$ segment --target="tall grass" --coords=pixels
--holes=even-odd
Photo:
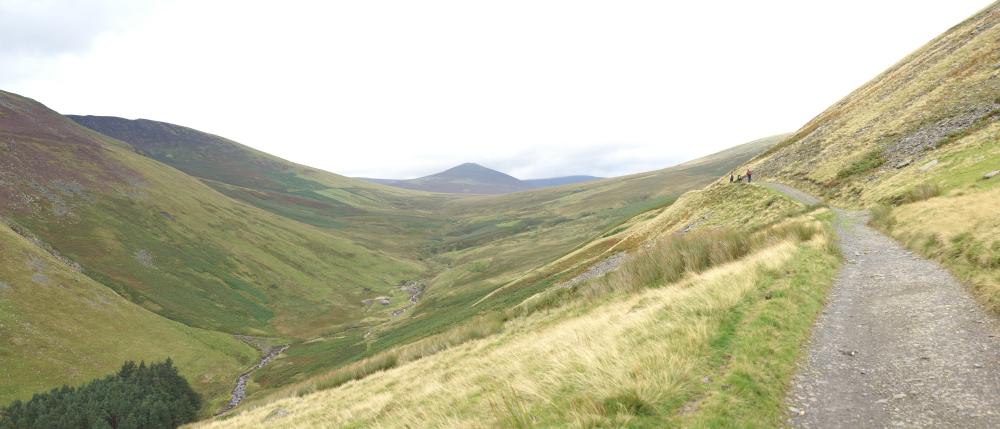
[[[752,252],[790,238],[800,242],[809,241],[817,232],[817,228],[812,222],[792,221],[765,228],[753,233],[731,229],[707,230],[669,236],[637,251],[617,270],[598,281],[587,283],[580,287],[580,294],[592,299],[618,291],[630,291],[644,288],[661,286],[679,281],[687,274],[697,274],[707,269],[739,259]]]
[[[884,205],[878,205],[870,209],[870,216],[871,214],[870,224],[883,231],[890,231],[895,224],[896,220],[892,212],[893,208],[890,206],[882,204]]]
[[[360,380],[370,375],[430,356],[455,346],[477,339],[484,338],[502,331],[507,316],[498,312],[489,312],[474,318],[441,334],[431,336],[407,345],[376,354],[315,377],[304,383],[292,386],[281,393],[275,395],[275,397],[288,396],[303,396],[314,392],[338,387],[352,381]]]
[[[899,195],[897,195],[888,200],[893,205],[903,205],[922,201],[942,195],[942,189],[937,183],[921,183]]]
[[[840,171],[838,173],[836,177],[838,180],[864,173],[882,166],[886,160],[880,149],[876,149],[866,153],[859,159],[855,161]]]

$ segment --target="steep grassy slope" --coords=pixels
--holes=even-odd
[[[215,409],[226,400],[233,379],[256,358],[256,351],[229,335],[190,327],[161,317],[126,300],[82,273],[72,263],[56,257],[0,222],[0,306],[0,405],[15,399],[29,399],[32,394],[65,384],[77,385],[116,370],[125,360],[159,360],[173,358],[181,372],[206,399],[208,409]]]
[[[933,158],[934,151],[968,134],[987,132],[988,126],[996,121],[1000,112],[1000,37],[1000,6],[994,4],[929,43],[828,109],[807,124],[786,141],[755,163],[758,175],[793,180],[813,190],[841,200],[869,202],[885,196],[867,185],[894,175],[901,169],[919,164],[921,160]]]
[[[295,164],[218,136],[177,125],[144,119],[134,120],[112,117],[70,115],[71,119],[91,129],[133,145],[140,153],[201,179],[210,186],[226,195],[282,216],[326,229],[334,229],[369,247],[405,254],[413,251],[422,237],[440,226],[440,220],[427,211],[447,196],[420,193],[374,184]]]
[[[188,325],[229,332],[302,337],[365,317],[362,300],[390,289],[401,280],[418,276],[421,266],[364,248],[347,239],[231,200],[187,175],[136,153],[131,146],[86,129],[35,102],[9,93],[0,93],[0,184],[0,213],[83,267],[87,275],[150,310]]]
[[[995,221],[1000,217],[1000,176],[986,179],[984,174],[1000,169],[1000,3],[995,3],[919,49],[809,122],[787,141],[752,163],[759,177],[788,182],[827,196],[841,204],[874,208],[877,224],[913,249],[944,262],[970,284],[980,298],[994,311],[1000,311],[1000,232]]]

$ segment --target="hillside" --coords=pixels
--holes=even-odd
[[[296,336],[327,326],[357,319],[364,310],[359,302],[369,294],[364,288],[384,290],[417,273],[418,265],[363,248],[347,239],[236,202],[176,170],[139,155],[129,145],[92,132],[30,100],[4,92],[0,130],[9,143],[1,158],[5,175],[0,192],[10,196],[1,202],[0,212],[68,258],[80,264],[90,276],[150,310],[192,326],[237,333]]]
[[[187,173],[227,196],[287,218],[322,228],[335,230],[368,247],[405,255],[413,251],[417,241],[442,222],[429,212],[444,196],[417,193],[393,187],[382,186],[293,163],[256,150],[225,138],[178,125],[142,119],[132,120],[114,117],[69,115],[71,119],[84,126],[132,145],[139,153]]]
[[[594,176],[571,176],[522,180],[498,171],[473,163],[465,163],[442,172],[414,179],[404,180],[365,178],[361,180],[403,188],[438,193],[469,194],[503,194],[541,188],[588,182],[601,179]]]
[[[126,300],[104,285],[97,283],[72,263],[55,255],[0,222],[0,316],[0,405],[16,398],[25,399],[36,393],[65,384],[79,385],[117,369],[126,360],[143,360],[150,362],[171,357],[176,361],[183,374],[208,401],[213,410],[226,398],[232,379],[256,358],[256,351],[229,335],[190,327],[164,318]]]
[[[995,3],[925,45],[806,124],[787,141],[751,163],[759,177],[789,183],[849,206],[875,208],[877,224],[915,251],[944,262],[964,280],[968,281],[983,303],[995,311],[1000,310],[1000,275],[997,271],[1000,249],[996,207],[1000,207],[1000,177],[987,178],[990,172],[1000,170],[1000,3]]]

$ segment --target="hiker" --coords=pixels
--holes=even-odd
[[[743,176],[741,175],[737,175],[737,182],[742,182],[743,178]]]
[[[734,181],[734,176],[733,172],[731,172],[729,180],[730,183],[733,183]]]
[[[746,175],[747,181],[749,184],[751,181],[752,177],[752,173],[751,169],[748,168]]]

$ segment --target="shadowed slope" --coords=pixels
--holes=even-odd
[[[405,257],[414,250],[420,237],[441,225],[441,221],[427,211],[446,196],[420,193],[366,182],[296,164],[218,136],[174,124],[142,119],[132,120],[114,117],[69,115],[71,119],[98,132],[133,145],[140,153],[200,179],[216,190],[228,196],[282,216],[326,229],[334,229],[355,241],[375,248],[396,253]]]
[[[31,100],[5,92],[0,94],[0,137],[4,143],[0,155],[0,213],[65,256],[80,264],[88,275],[154,312],[190,325],[231,332],[296,336],[359,319],[364,310],[361,300],[416,274],[420,267],[364,248],[347,240],[231,200],[185,174],[135,153],[134,147],[86,129]]]

